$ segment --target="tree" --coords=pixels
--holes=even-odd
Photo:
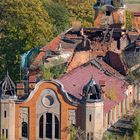
[[[86,139],[86,135],[85,131],[84,131],[79,127],[77,127],[73,124],[71,124],[68,128],[68,130],[67,128],[69,135],[70,133],[70,138],[68,139],[73,140],[85,140]]]
[[[77,20],[81,22],[82,24],[82,26],[87,27],[91,27],[93,25],[93,21],[94,15],[93,4],[97,1],[95,0],[89,0],[91,1],[83,0],[58,0],[56,1],[60,2],[66,6],[69,11],[71,16],[71,20],[72,22]]]
[[[136,112],[135,113],[135,114],[132,126],[134,131],[134,136],[133,136],[135,140],[139,140],[140,138],[140,111]]]
[[[47,1],[45,4],[45,8],[47,11],[50,18],[51,18],[54,29],[54,34],[55,36],[59,34],[69,27],[70,25],[70,16],[68,11],[64,5],[51,1]]]
[[[0,1],[0,10],[1,8],[0,17],[0,64],[0,69],[1,75],[0,73],[0,78],[2,78],[7,70],[9,70],[10,74],[14,80],[15,80],[19,79],[20,63],[20,55],[25,52],[34,47],[40,46],[43,45],[50,40],[53,36],[52,31],[53,29],[50,21],[51,21],[46,10],[45,10],[42,2],[38,0],[2,0],[4,1]]]
[[[127,29],[131,29],[132,27],[132,20],[133,16],[131,11],[127,10],[126,11],[126,27]]]
[[[56,60],[52,61],[52,63],[51,64],[47,64],[47,67],[46,67],[43,65],[41,65],[42,78],[46,80],[48,80],[55,79],[59,77],[65,72],[66,68],[65,63],[63,59],[63,58],[60,57]]]

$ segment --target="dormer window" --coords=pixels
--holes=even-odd
[[[93,101],[96,101],[101,99],[101,89],[99,85],[97,85],[95,81],[91,78],[91,80],[84,86],[83,91],[83,96],[86,100],[87,101],[91,101],[89,102]]]

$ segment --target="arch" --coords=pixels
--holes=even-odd
[[[59,139],[59,121],[57,116],[55,114],[55,138],[58,139]]]
[[[22,122],[22,137],[23,137],[27,138],[28,136],[28,124],[26,122]]]
[[[43,138],[43,130],[44,132],[43,127],[44,126],[43,123],[44,120],[43,115],[42,115],[39,120],[39,138]]]

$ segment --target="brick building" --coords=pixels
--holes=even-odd
[[[140,12],[133,12],[133,18],[132,23],[133,27],[139,30],[140,30]]]
[[[60,139],[63,140],[70,139],[70,134],[68,130],[72,124],[74,127],[80,127],[85,133],[85,137],[82,139],[88,139],[102,139],[103,132],[119,119],[123,115],[129,110],[131,104],[135,99],[134,86],[129,84],[121,74],[100,59],[93,59],[85,64],[73,70],[56,80],[48,81],[41,81],[36,84],[34,89],[30,92],[29,96],[23,99],[19,99],[16,95],[14,83],[13,83],[8,74],[5,78],[1,83],[0,99],[1,114],[1,118],[0,129],[1,135],[5,136],[8,140],[17,140],[21,139],[28,140],[28,139],[35,140],[43,140],[41,139],[52,140],[50,139],[56,140]]]

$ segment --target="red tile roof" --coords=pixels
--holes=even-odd
[[[37,66],[42,60],[45,55],[45,52],[48,50],[53,51],[57,51],[59,43],[60,43],[61,38],[62,37],[58,36],[57,37],[53,39],[50,43],[42,48],[41,51],[35,59],[32,65],[33,65]]]
[[[17,89],[24,89],[24,83],[17,83],[16,86]]]
[[[110,62],[109,66],[110,65],[116,70],[120,72],[121,74],[126,75],[126,71],[124,65],[121,60],[120,55],[111,51],[108,51],[106,55],[109,59],[109,64]]]
[[[90,64],[89,64],[85,66],[84,65],[77,68],[66,74],[59,79],[58,79],[63,85],[65,90],[70,94],[80,99],[82,98],[80,94],[82,94],[83,87],[84,87],[93,75],[93,79],[99,84],[99,81],[102,80],[106,81],[105,89],[105,93],[108,94],[110,90],[110,88],[113,88],[115,91],[116,99],[112,100],[108,99],[105,99],[104,104],[104,112],[108,112],[111,109],[117,104],[123,100],[125,96],[124,92],[126,88],[126,82],[117,78],[113,76],[109,76],[104,73],[104,71],[100,70],[94,66]],[[108,68],[110,68],[112,69],[109,65]]]
[[[32,75],[34,76],[29,76],[29,83],[33,83],[37,82],[37,80],[36,75]]]
[[[134,12],[134,14],[133,12],[134,16],[140,16],[140,12]]]

